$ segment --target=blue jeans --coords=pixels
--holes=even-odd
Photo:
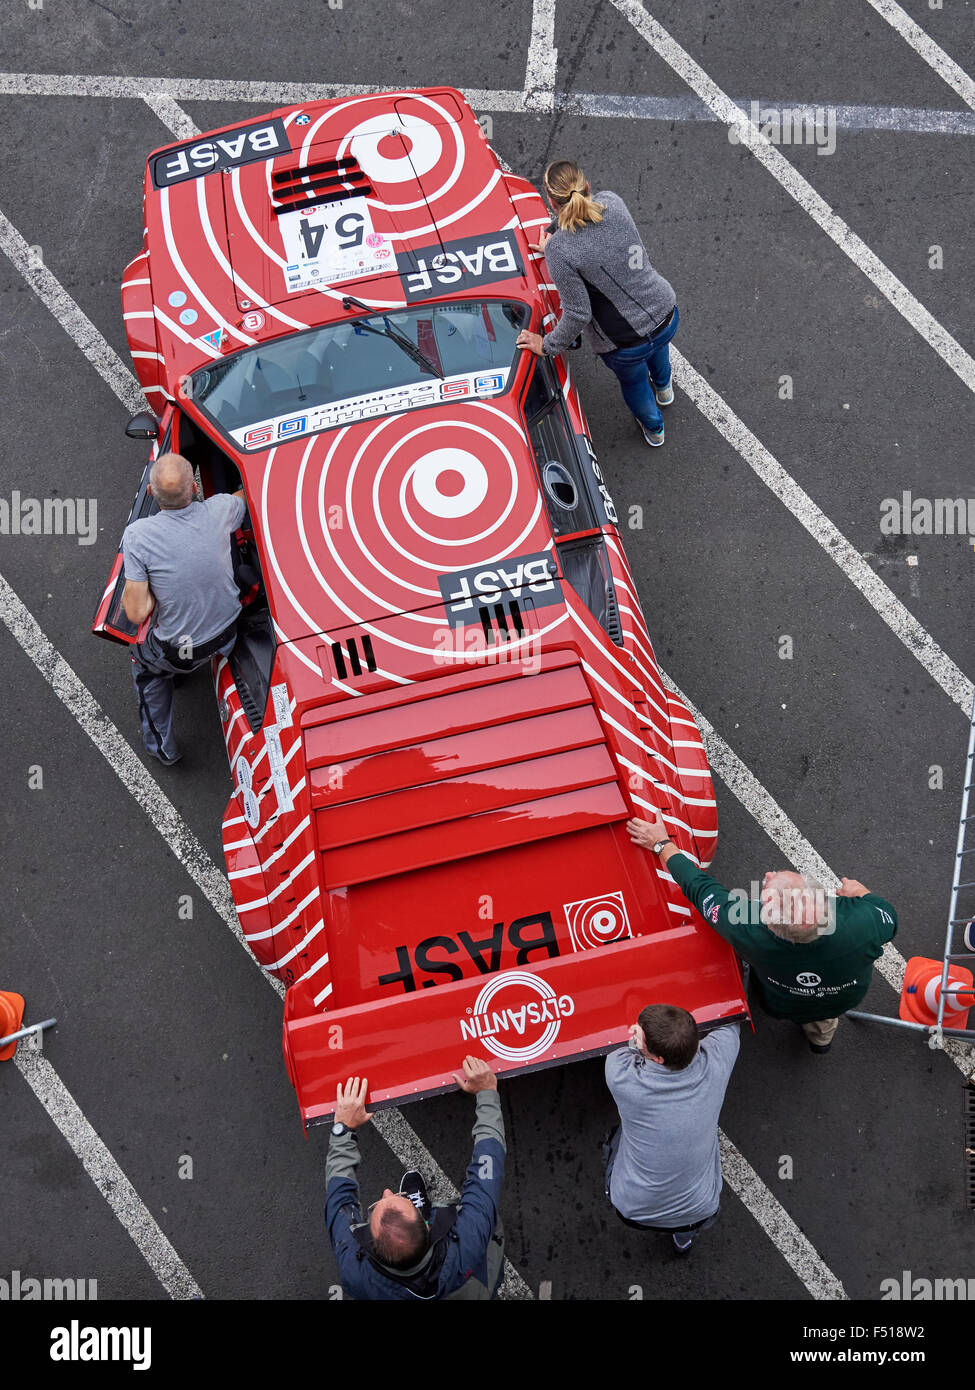
[[[655,433],[664,430],[664,422],[651,385],[661,388],[669,386],[671,375],[669,344],[678,329],[679,315],[676,305],[670,322],[645,343],[636,346],[620,348],[601,356],[603,361],[618,377],[625,402],[641,425],[649,432]]]

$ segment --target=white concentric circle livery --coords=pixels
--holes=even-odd
[[[377,182],[387,183],[410,182],[434,169],[443,153],[443,141],[437,127],[415,116],[406,116],[401,123],[402,139],[388,131],[376,132],[374,121],[368,121],[353,130],[348,138],[351,152],[367,175]]]
[[[493,563],[514,555],[537,552],[550,544],[538,488],[529,476],[519,477],[514,451],[523,444],[516,424],[484,404],[465,416],[447,405],[427,414],[422,427],[409,412],[375,422],[351,449],[345,433],[310,437],[300,460],[276,457],[277,488],[295,499],[292,506],[278,508],[264,520],[270,547],[278,556],[286,556],[290,588],[314,608],[313,595],[322,591],[354,620],[367,621],[402,614],[402,638],[414,637],[433,653],[432,632],[444,625],[438,576],[465,565]]]
[[[461,1021],[462,1036],[467,1039],[475,1039],[500,1060],[526,1062],[540,1057],[551,1048],[559,1034],[562,1018],[574,1013],[574,1002],[570,996],[559,996],[546,980],[529,972],[513,970],[496,975],[481,989],[467,1018]]]
[[[630,938],[632,933],[622,892],[613,892],[563,905],[574,950],[578,951],[592,949]]]
[[[406,476],[406,480],[420,506],[428,513],[440,518],[455,518],[469,515],[479,507],[487,495],[489,484],[487,471],[477,457],[468,451],[454,447],[434,450],[415,463]]]

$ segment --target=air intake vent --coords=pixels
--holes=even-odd
[[[347,639],[344,646],[338,642],[330,644],[336,672],[340,679],[346,679],[350,673],[356,677],[366,673],[374,673],[377,669],[371,638],[364,633],[358,639],[351,637]]]
[[[499,641],[509,641],[522,637],[527,629],[519,601],[510,599],[504,602],[480,606],[478,610],[478,617],[488,643],[493,644]]]
[[[373,187],[355,159],[350,157],[339,160],[324,161],[287,170],[279,170],[272,175],[273,193],[276,200],[273,205],[276,215],[375,193]]]

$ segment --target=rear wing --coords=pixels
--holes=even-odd
[[[305,1126],[323,1123],[334,1113],[336,1086],[354,1075],[368,1078],[370,1104],[380,1109],[444,1092],[456,1086],[453,1074],[468,1053],[484,1058],[498,1074],[529,1071],[602,1054],[626,1041],[629,1027],[648,1003],[677,1003],[691,1011],[702,1028],[750,1017],[734,952],[701,922],[690,921],[659,933],[546,961],[527,969],[513,969],[321,1014],[297,1016],[293,989],[286,996],[283,1035],[284,1058]],[[404,1087],[402,1076],[414,1078]]]

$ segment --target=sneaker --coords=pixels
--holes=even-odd
[[[665,437],[665,433],[663,429],[658,432],[651,432],[641,425],[640,427],[647,443],[652,447],[659,447],[663,445]]]
[[[694,1232],[679,1232],[672,1233],[672,1241],[676,1253],[683,1256],[689,1254],[694,1240]]]
[[[162,752],[151,752],[151,755],[159,761],[165,766],[171,766],[179,762],[182,756],[181,752],[178,749],[174,754],[168,755]]]
[[[656,401],[659,406],[664,407],[674,402],[674,393],[672,383],[668,383],[666,386],[660,387],[654,384],[654,392]]]
[[[408,1197],[417,1210],[423,1216],[425,1220],[429,1221],[432,1207],[423,1177],[417,1170],[410,1170],[404,1174],[399,1187],[399,1194]]]

